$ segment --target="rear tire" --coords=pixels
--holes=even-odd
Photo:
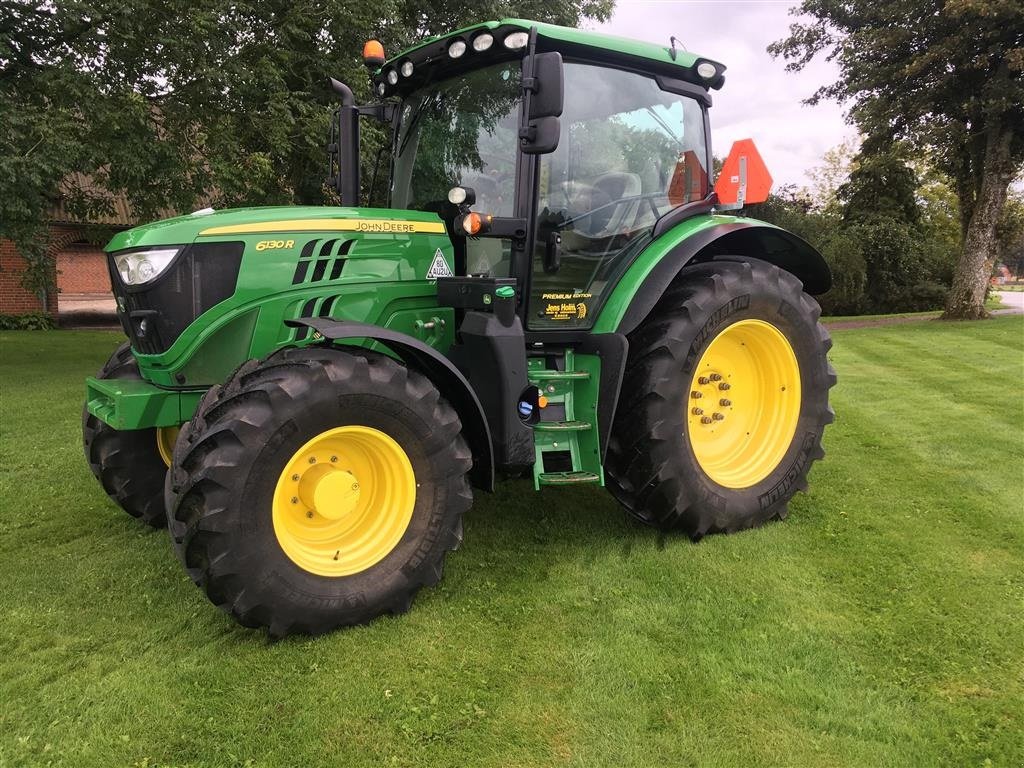
[[[639,521],[663,530],[679,529],[696,540],[710,533],[740,531],[786,515],[788,502],[798,490],[807,490],[806,476],[814,461],[824,456],[821,440],[824,427],[834,420],[827,393],[837,379],[826,357],[832,341],[818,321],[821,309],[793,275],[761,260],[725,257],[686,269],[640,327],[630,334],[629,354],[607,460],[608,485],[613,494]]]
[[[84,453],[92,472],[110,498],[129,514],[158,529],[166,525],[163,491],[168,466],[161,454],[159,436],[169,437],[169,431],[152,429],[118,431],[91,414],[83,406],[82,425]],[[101,379],[142,379],[128,342],[119,346],[96,376]]]
[[[246,627],[265,627],[276,637],[297,633],[317,634],[343,626],[366,623],[383,614],[407,612],[417,591],[440,580],[444,557],[462,541],[462,516],[473,500],[466,476],[473,462],[456,413],[429,380],[389,357],[364,350],[315,347],[283,350],[262,361],[249,361],[224,384],[210,390],[177,444],[166,494],[173,545],[191,577],[215,604]]]

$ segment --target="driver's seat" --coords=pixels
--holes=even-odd
[[[606,195],[608,200],[613,201],[635,198],[629,202],[615,207],[608,221],[601,234],[608,235],[620,233],[631,229],[637,217],[641,202],[639,198],[642,193],[642,183],[639,175],[627,172],[610,172],[597,177],[593,182],[593,186]]]

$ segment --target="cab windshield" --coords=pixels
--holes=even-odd
[[[472,188],[476,194],[476,208],[498,216],[513,216],[520,92],[518,61],[486,67],[424,88],[411,95],[402,104],[391,192],[391,207],[441,211],[447,203],[447,191],[457,185]]]

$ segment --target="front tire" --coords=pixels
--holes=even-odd
[[[635,518],[662,530],[680,529],[696,540],[710,533],[740,531],[786,515],[788,502],[798,490],[806,490],[806,476],[813,462],[824,455],[821,442],[824,427],[834,420],[827,395],[836,378],[826,357],[832,341],[818,321],[821,309],[793,275],[761,260],[726,257],[686,269],[644,322],[630,337],[629,355],[608,453],[607,474],[611,491]]]
[[[387,357],[363,349],[314,348],[290,349],[242,366],[224,385],[211,389],[179,440],[166,495],[173,543],[189,574],[213,602],[247,627],[266,627],[274,637],[297,633],[318,634],[342,626],[366,623],[380,615],[405,613],[418,589],[440,580],[444,557],[462,541],[462,516],[472,502],[467,476],[472,463],[457,414],[428,379]]]
[[[83,407],[82,422],[83,446],[86,459],[92,472],[110,498],[129,514],[155,528],[163,528],[166,524],[163,490],[171,453],[178,428],[154,428],[138,430],[117,430],[91,414]],[[96,376],[101,379],[142,379],[128,342],[126,342],[119,346]]]

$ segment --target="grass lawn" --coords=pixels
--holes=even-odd
[[[827,459],[812,471],[810,493],[796,497],[788,522],[696,544],[633,526],[599,488],[548,489],[536,496],[527,482],[508,482],[497,496],[480,495],[466,522],[465,544],[449,560],[442,585],[421,595],[410,615],[319,638],[270,642],[260,633],[239,628],[187,581],[163,532],[147,530],[116,509],[89,474],[78,440],[82,378],[98,368],[119,339],[109,332],[0,333],[0,766],[614,766],[1021,766],[1024,754],[1024,317],[972,323],[924,322],[835,332],[833,403],[839,418],[826,434]]]

